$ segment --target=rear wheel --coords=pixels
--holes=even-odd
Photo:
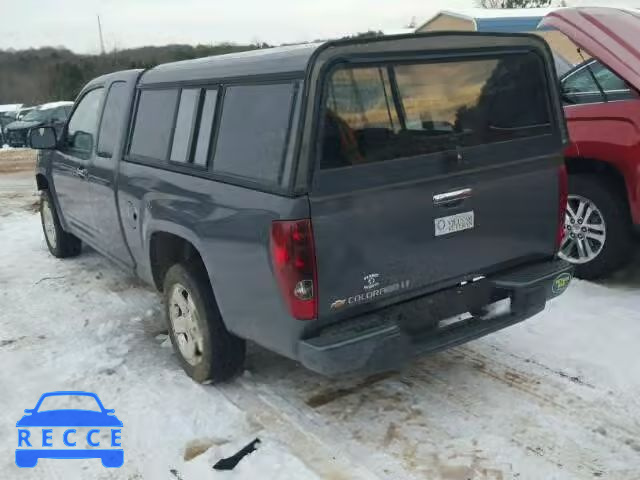
[[[628,209],[621,192],[617,191],[611,183],[588,174],[576,174],[569,177],[569,192],[565,222],[565,236],[558,256],[575,265],[577,278],[594,279],[610,273],[624,264],[630,257],[633,238]]]
[[[79,254],[81,250],[81,241],[73,235],[64,231],[60,223],[58,215],[49,190],[44,189],[41,193],[40,210],[41,221],[46,242],[49,250],[52,255],[58,258],[63,258],[75,256]]]
[[[173,265],[165,275],[164,284],[165,307],[168,323],[169,335],[175,351],[184,370],[195,382],[220,382],[230,379],[242,370],[245,357],[245,341],[231,334],[224,325],[211,288],[207,275],[202,266],[196,263]]]

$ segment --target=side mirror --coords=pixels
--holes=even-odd
[[[91,152],[93,148],[93,135],[89,133],[79,130],[74,133],[71,143],[73,149],[83,152]]]
[[[39,128],[34,128],[29,131],[29,145],[34,149],[55,149],[57,145],[57,139],[55,129],[51,127],[37,127]]]
[[[25,409],[24,412],[28,414],[30,414],[34,412],[34,409]]]

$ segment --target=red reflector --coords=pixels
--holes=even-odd
[[[559,169],[558,173],[559,189],[559,214],[557,230],[556,245],[558,251],[561,246],[566,233],[565,228],[565,219],[568,196],[568,176],[565,164],[563,164]]]
[[[308,320],[317,318],[317,279],[313,233],[310,219],[282,221],[272,222],[270,244],[274,273],[286,304],[293,317],[300,320]]]

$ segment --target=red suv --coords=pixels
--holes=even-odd
[[[570,144],[566,152],[566,163],[569,176],[569,195],[566,216],[566,233],[560,253],[561,257],[575,264],[577,277],[595,278],[611,272],[629,260],[634,246],[634,232],[640,228],[640,94],[640,13],[629,10],[590,7],[560,9],[548,15],[541,23],[541,28],[558,30],[575,43],[574,53],[583,61],[560,76],[561,88],[569,131]]]

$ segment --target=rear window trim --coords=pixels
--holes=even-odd
[[[460,51],[456,50],[448,51],[436,51],[425,54],[421,54],[402,52],[394,52],[387,55],[376,54],[366,55],[356,53],[333,58],[323,66],[318,78],[318,84],[317,88],[320,93],[316,98],[314,109],[314,122],[317,128],[314,129],[312,141],[311,167],[309,171],[308,185],[313,186],[313,177],[323,170],[335,171],[353,168],[353,164],[329,169],[322,169],[320,165],[322,158],[322,143],[325,126],[323,118],[326,107],[325,103],[327,92],[327,85],[335,71],[346,65],[353,65],[359,68],[388,66],[389,64],[400,65],[409,65],[417,63],[440,63],[455,62],[463,59],[480,60],[484,59],[489,60],[511,55],[532,53],[539,57],[540,62],[544,66],[546,61],[538,49],[530,47],[491,49],[479,51]],[[531,136],[494,143],[516,142],[531,138],[538,138],[552,136],[560,132],[560,127],[552,105],[547,95],[547,107],[552,133]],[[437,155],[442,152],[436,152],[429,154],[399,157],[389,161],[395,161]],[[549,76],[548,69],[544,68],[543,72],[547,91],[549,86]],[[461,147],[462,150],[474,147]]]
[[[373,178],[380,177],[380,173],[375,170],[383,170],[385,162],[374,162],[357,166],[361,170],[353,178],[345,181],[351,186],[345,191],[333,191],[336,187],[330,181],[328,186],[319,180],[323,177],[331,177],[335,176],[339,178],[346,169],[356,169],[353,165],[344,167],[319,170],[314,177],[311,188],[315,199],[327,196],[334,198],[351,195],[355,191],[373,191],[387,188],[391,185],[396,186],[418,183],[436,183],[445,179],[465,178],[474,173],[483,173],[503,169],[503,165],[498,163],[482,165],[483,166],[474,165],[467,169],[440,173],[434,175],[416,178],[412,176],[398,180],[388,181],[383,185],[369,185],[370,182],[362,179],[368,173],[374,172]],[[422,159],[442,157],[443,151],[429,154],[400,158],[392,163],[395,170],[408,170],[416,172],[411,166]],[[514,160],[508,165],[517,166],[535,164],[541,160],[548,162],[557,162],[549,152],[533,155],[528,155]],[[553,133],[535,136],[519,138],[521,148],[537,143],[543,138],[552,137]],[[493,148],[503,148],[514,141],[504,141],[470,147],[472,149],[486,149],[488,144]]]

